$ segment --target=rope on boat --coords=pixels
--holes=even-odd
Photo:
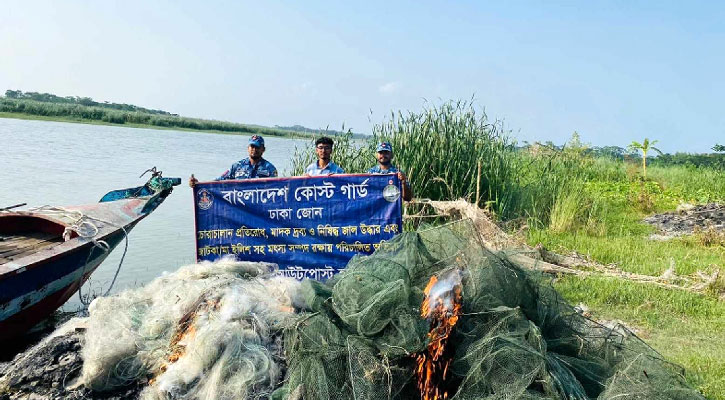
[[[86,215],[78,210],[73,210],[55,206],[44,205],[39,207],[31,208],[27,212],[71,219],[73,222],[65,228],[62,236],[66,240],[70,239],[72,232],[75,232],[81,238],[89,239],[95,246],[106,252],[110,252],[110,246],[105,240],[96,240],[95,236],[99,233],[99,229],[92,221],[98,222],[123,230],[125,242],[124,250],[111,283],[107,290],[103,293],[103,297],[107,296],[111,291],[116,281],[121,269],[128,247],[128,233],[124,227],[116,225],[108,221],[99,218]],[[82,294],[82,284],[78,290],[80,302],[88,308],[90,302],[85,299]],[[92,248],[84,264],[81,277],[85,274],[87,266],[93,252]]]

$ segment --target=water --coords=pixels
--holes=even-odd
[[[155,166],[167,177],[182,177],[182,182],[157,210],[137,225],[129,235],[129,247],[119,276],[112,293],[148,282],[166,271],[172,271],[195,260],[194,226],[192,193],[187,184],[190,173],[202,181],[212,179],[220,175],[236,161],[247,156],[247,136],[239,136],[167,130],[144,129],[39,121],[31,121],[0,118],[0,181],[0,207],[26,202],[30,206],[52,205],[59,206],[95,203],[108,191],[141,185],[150,177],[137,178],[146,169]],[[291,159],[295,148],[309,145],[307,140],[266,137],[266,158],[283,174],[291,169]],[[105,291],[112,279],[123,252],[122,242],[94,273],[83,290]],[[79,308],[78,296],[73,296],[63,308],[69,311]]]

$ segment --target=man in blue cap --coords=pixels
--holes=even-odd
[[[249,138],[247,151],[248,150],[249,157],[236,162],[223,174],[219,177],[215,181],[226,180],[278,177],[278,173],[274,165],[262,157],[265,150],[264,140],[260,135],[254,135]],[[189,186],[194,187],[198,181],[193,174],[189,181]]]
[[[397,174],[402,186],[402,190],[403,200],[408,201],[412,200],[413,194],[410,186],[404,173],[394,166],[392,164],[393,155],[392,146],[389,142],[380,142],[376,149],[376,156],[378,164],[368,170],[368,174]]]

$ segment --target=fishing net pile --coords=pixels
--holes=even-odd
[[[70,336],[59,333],[14,362],[8,371],[0,367],[0,399],[24,398],[28,394],[46,393],[46,398],[76,398],[340,400],[425,399],[703,399],[683,378],[684,371],[668,362],[625,328],[607,328],[585,318],[564,301],[544,278],[486,250],[471,222],[462,221],[431,229],[401,234],[371,255],[354,257],[343,272],[324,283],[276,277],[271,264],[225,261],[185,266],[142,287],[93,301],[82,329],[69,326]]]
[[[482,399],[702,399],[701,395],[687,385],[680,368],[662,359],[660,355],[625,328],[606,328],[580,315],[556,293],[547,280],[487,251],[470,223],[463,221],[428,230],[401,234],[371,256],[354,258],[343,272],[325,284],[312,281],[303,282],[301,290],[307,309],[285,332],[285,353],[288,369],[284,385],[274,393],[273,399],[398,399],[421,398],[420,380],[442,385],[422,398]],[[421,305],[426,296],[423,292],[433,276],[455,276],[447,290],[457,286],[461,310],[451,329],[443,356],[450,358],[439,370],[425,371],[418,361],[430,345],[433,325],[421,316]]]
[[[281,332],[294,317],[295,298],[300,283],[292,279],[270,276],[271,265],[266,264],[228,261],[187,266],[174,273],[159,278],[142,288],[126,291],[116,296],[97,299],[91,304],[82,352],[83,364],[80,381],[85,387],[97,392],[108,392],[141,382],[147,383],[138,396],[144,399],[164,399],[181,398],[204,399],[263,398],[269,396],[283,377],[282,346]]]

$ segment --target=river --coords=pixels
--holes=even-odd
[[[138,177],[146,169],[155,166],[167,177],[182,177],[182,183],[153,214],[139,223],[129,235],[129,247],[118,278],[111,293],[142,285],[167,271],[174,271],[180,266],[194,262],[195,253],[192,193],[187,184],[191,172],[201,181],[210,180],[220,175],[236,161],[247,156],[247,136],[81,124],[0,118],[0,154],[2,187],[0,191],[0,208],[24,202],[31,206],[51,205],[58,206],[96,203],[107,191],[142,185],[150,176]],[[281,175],[288,175],[295,148],[309,145],[307,140],[265,137],[267,151],[264,156],[276,166]],[[83,289],[99,293],[108,287],[119,263],[123,250],[122,242],[94,273]],[[73,296],[62,309],[69,312],[79,308],[78,296]]]

